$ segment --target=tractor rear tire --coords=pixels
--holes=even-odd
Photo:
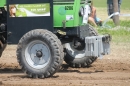
[[[65,49],[65,54],[64,61],[72,67],[77,68],[83,67],[87,67],[91,65],[97,58],[98,57],[86,57],[85,54],[85,48],[82,50],[78,50],[74,48],[73,47],[72,41],[71,43],[67,43],[64,45]],[[89,24],[89,29],[90,33],[89,36],[97,36],[98,34],[96,30],[90,25]]]
[[[22,69],[29,77],[36,78],[45,78],[53,76],[58,70],[62,64],[63,58],[63,47],[60,41],[57,37],[56,35],[49,31],[44,29],[38,29],[30,31],[23,36],[20,40],[18,44],[17,51],[17,58],[20,65]]]

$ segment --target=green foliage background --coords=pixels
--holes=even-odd
[[[107,0],[93,0],[94,4],[94,6],[104,8],[108,7],[107,6]],[[130,0],[122,0],[121,9],[130,9]]]
[[[112,35],[112,42],[114,42],[118,44],[119,43],[130,43],[130,17],[121,17],[120,20],[120,26],[115,26],[112,20],[111,19],[107,22],[107,26],[108,25],[112,28],[108,28],[96,27],[98,31],[99,34],[102,34],[107,33]],[[107,12],[107,0],[93,0],[95,8],[96,6],[98,13],[99,18],[100,17],[101,17],[103,16],[99,14],[104,13],[104,15],[107,15],[101,19],[103,20],[104,18],[104,20],[108,17]],[[130,3],[129,5],[130,0],[122,0],[121,9],[121,13],[124,14],[130,14]]]

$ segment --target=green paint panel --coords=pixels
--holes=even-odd
[[[60,2],[58,1],[53,3],[53,15],[54,13],[53,19],[54,23],[54,27],[63,27],[63,23],[61,22],[66,21],[66,27],[74,27],[81,26],[82,24],[83,18],[79,16],[79,11],[81,6],[85,4],[81,4],[80,2],[85,0],[70,0],[72,1],[64,2]],[[7,0],[0,0],[0,7],[3,7],[5,5],[6,1]],[[21,11],[19,10],[18,9],[16,14],[17,16],[21,14]],[[23,12],[22,14],[25,16],[27,15]],[[29,8],[28,8],[24,7],[29,10],[31,9]]]
[[[2,7],[6,4],[6,0],[0,0],[0,7]]]
[[[61,22],[66,21],[66,27],[76,27],[82,25],[82,22],[83,18],[79,16],[79,11],[81,6],[80,1],[82,0],[75,0],[72,2],[54,2],[53,7],[54,5],[53,11],[54,15],[53,19],[54,17],[54,27],[63,27],[63,23]]]

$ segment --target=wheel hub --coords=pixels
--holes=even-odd
[[[43,55],[42,50],[41,52],[40,50],[36,52],[36,56],[39,58],[41,58]]]
[[[27,47],[25,51],[26,60],[30,66],[34,68],[39,69],[43,68],[49,63],[51,55],[50,50],[47,44],[41,41],[37,40],[30,42]]]

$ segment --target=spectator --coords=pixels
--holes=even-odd
[[[113,13],[113,0],[107,0],[107,10],[108,8],[107,12],[108,10],[108,15],[114,14]],[[118,7],[120,13],[120,6],[122,2],[122,0],[118,0]]]
[[[91,5],[90,6],[91,10],[91,14],[89,15],[88,22],[94,26],[100,25],[101,26],[102,26],[102,22],[101,19],[96,16],[96,9],[93,5],[93,1],[91,1]]]

